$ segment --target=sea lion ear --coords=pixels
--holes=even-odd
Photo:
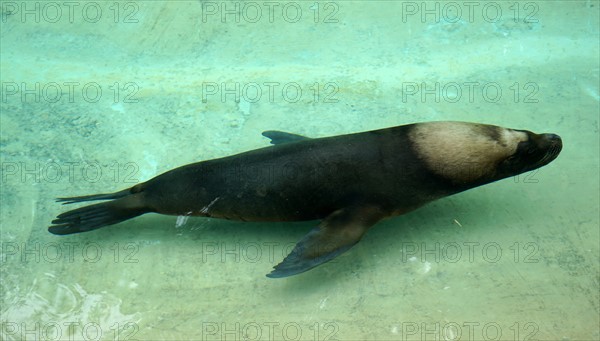
[[[304,272],[333,259],[348,250],[358,242],[369,228],[387,215],[378,207],[370,205],[350,207],[338,210],[329,215],[320,225],[312,230],[301,240],[297,244],[290,254],[279,264],[275,266],[273,271],[266,276],[276,278],[287,277]]]
[[[301,135],[284,132],[280,131],[271,130],[269,131],[263,131],[262,135],[272,140],[269,142],[274,145],[305,140],[310,138]]]

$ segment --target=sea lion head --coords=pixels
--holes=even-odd
[[[562,140],[557,134],[536,134],[529,131],[505,128],[497,126],[462,122],[428,122],[415,125],[409,134],[412,145],[420,160],[424,162],[429,170],[439,176],[451,181],[454,185],[472,187],[498,180],[542,167],[555,159],[562,149]]]

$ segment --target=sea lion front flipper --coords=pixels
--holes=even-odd
[[[301,141],[301,140],[310,139],[310,138],[301,135],[295,134],[279,131],[273,130],[268,131],[263,131],[262,135],[272,140],[269,142],[274,145],[292,142]]]
[[[282,262],[275,266],[273,271],[266,276],[274,278],[286,277],[304,272],[333,259],[348,250],[358,242],[367,230],[386,215],[379,207],[371,205],[349,207],[338,210],[329,215],[320,225],[309,232],[303,239],[298,242],[293,250]]]

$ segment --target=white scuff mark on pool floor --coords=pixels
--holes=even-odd
[[[328,299],[328,297],[325,298],[321,300],[319,305],[319,309],[323,309],[326,305],[326,303]]]
[[[125,107],[124,109],[123,103],[119,102],[111,105],[111,109],[115,111],[123,114],[124,112],[125,114]]]
[[[579,85],[583,92],[584,93],[588,95],[597,101],[600,101],[600,96],[598,86],[588,82],[580,82]]]
[[[175,227],[178,228],[186,224],[189,218],[189,217],[192,213],[192,211],[190,211],[186,213],[186,215],[177,216]]]
[[[432,268],[432,264],[430,262],[426,261],[425,261],[422,269],[421,270],[422,273],[424,274],[428,273],[431,269]]]

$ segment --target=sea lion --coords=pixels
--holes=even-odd
[[[541,134],[489,125],[461,122],[426,122],[406,125],[359,133],[314,139],[277,131],[267,131],[262,134],[271,139],[272,146],[180,167],[124,190],[113,193],[56,199],[66,204],[95,200],[111,200],[106,202],[83,207],[58,215],[48,230],[59,235],[83,232],[118,223],[149,212],[172,215],[192,215],[246,221],[298,221],[322,219],[320,224],[299,241],[291,253],[266,276],[284,277],[304,272],[336,257],[356,244],[368,229],[382,219],[408,212],[434,200],[541,167],[553,161],[562,150],[562,139],[556,134]]]

